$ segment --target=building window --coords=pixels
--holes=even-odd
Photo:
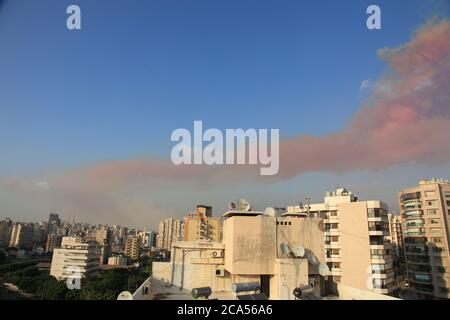
[[[442,243],[442,239],[440,238],[431,238],[432,242],[435,243]]]
[[[445,193],[444,193],[446,198],[450,198],[450,191],[445,191]]]
[[[439,224],[440,222],[440,220],[438,219],[429,219],[429,224]]]
[[[435,191],[425,191],[425,197],[434,197],[436,195]]]
[[[435,207],[437,205],[437,201],[435,200],[429,200],[431,201],[427,201],[427,205],[431,207]]]
[[[436,215],[437,214],[437,210],[435,209],[430,209],[427,211],[428,215]]]
[[[445,268],[441,266],[437,266],[436,268],[436,272],[441,273],[445,273],[446,271],[446,269]]]
[[[443,234],[440,232],[442,232],[441,228],[430,228],[430,233],[433,235],[439,235]]]

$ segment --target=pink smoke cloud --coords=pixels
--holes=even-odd
[[[46,199],[47,203],[43,208],[59,208],[74,215],[117,215],[128,221],[139,214],[145,219],[150,211],[161,217],[174,212],[173,208],[168,208],[145,198],[154,193],[202,187],[207,190],[219,185],[260,181],[264,182],[288,179],[303,173],[314,171],[340,173],[356,170],[378,170],[397,165],[413,163],[438,164],[450,162],[450,21],[446,19],[441,21],[433,20],[418,29],[407,43],[395,48],[386,48],[379,50],[379,57],[387,63],[389,70],[377,80],[370,82],[371,94],[342,131],[322,136],[303,135],[282,141],[280,147],[280,173],[275,177],[260,177],[258,166],[175,166],[168,160],[145,158],[107,161],[44,177],[16,177],[0,181],[0,189],[9,190],[15,194],[23,194],[18,198],[25,203],[30,199]],[[129,197],[137,194],[145,194],[145,197]]]
[[[319,171],[342,172],[361,169],[378,170],[394,165],[412,163],[445,163],[450,162],[450,20],[432,20],[417,30],[408,43],[395,48],[386,48],[379,50],[379,55],[392,69],[374,84],[374,91],[353,118],[348,127],[341,132],[321,137],[301,136],[282,142],[280,173],[284,179],[309,171]]]
[[[446,19],[439,21],[433,19],[416,30],[409,42],[394,48],[384,48],[378,51],[380,57],[389,65],[390,69],[379,79],[372,84],[373,92],[350,121],[349,125],[340,132],[323,136],[310,136],[304,135],[281,141],[280,152],[280,173],[274,177],[264,177],[265,180],[284,180],[309,171],[323,171],[340,173],[353,170],[376,170],[399,164],[418,163],[445,163],[450,161],[450,21]],[[93,190],[108,190],[131,185],[150,184],[157,186],[187,183],[191,185],[203,185],[207,187],[217,181],[223,184],[228,182],[251,181],[258,178],[258,168],[251,166],[175,166],[170,161],[145,158],[109,161],[86,167],[77,169],[62,176],[59,182],[69,186],[77,183]]]

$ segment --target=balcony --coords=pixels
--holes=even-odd
[[[331,242],[327,241],[329,242],[325,242],[325,248],[328,249],[339,249],[340,247],[340,243],[338,242]]]
[[[380,263],[383,264],[392,263],[393,261],[393,257],[390,255],[371,255],[371,263],[380,264]]]
[[[326,258],[326,262],[340,262],[342,261],[342,257],[339,255],[328,255]]]
[[[330,268],[330,272],[332,276],[341,276],[342,274],[342,270],[339,268]]]

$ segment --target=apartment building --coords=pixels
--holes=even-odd
[[[401,216],[396,215],[392,214],[388,214],[390,236],[389,238],[392,244],[395,255],[397,259],[399,259],[403,260],[404,256],[404,252],[403,233],[402,225]]]
[[[59,247],[61,245],[62,237],[62,236],[54,234],[49,234],[47,240],[46,245],[46,249],[45,247],[46,252],[53,252],[55,248]]]
[[[100,250],[100,258],[101,264],[105,265],[108,264],[108,259],[111,255],[112,251],[113,239],[113,234],[111,229],[105,227],[96,230],[95,239],[98,244],[99,244]]]
[[[184,219],[184,241],[210,241],[221,242],[221,218],[212,218],[212,207],[202,205],[198,205],[195,212],[190,212]]]
[[[184,222],[182,220],[174,218],[169,218],[160,222],[159,229],[157,245],[158,249],[171,250],[172,245],[174,242],[182,240],[184,236],[184,225],[183,227]]]
[[[125,256],[126,256],[131,259],[136,260],[139,258],[140,242],[139,236],[134,235],[136,236],[129,236],[126,238],[125,247]]]
[[[12,227],[10,242],[9,247],[15,247],[21,249],[32,249],[34,242],[35,230],[33,225],[31,224],[19,223],[15,223]]]
[[[61,247],[54,249],[51,266],[50,275],[54,276],[57,280],[64,280],[70,278],[80,278],[98,271],[99,267],[99,262],[98,244],[94,241],[85,242],[81,238],[75,237],[63,237],[61,243]]]
[[[392,253],[392,246],[388,239],[389,233],[389,227],[387,205],[380,201],[361,201],[350,191],[344,188],[339,188],[335,191],[326,193],[323,203],[291,206],[287,208],[288,213],[296,213],[305,214],[311,217],[320,217],[324,219],[324,239],[326,260],[331,272],[331,279],[337,287],[341,285],[365,291],[370,291],[380,294],[391,294],[395,288],[395,276]]]
[[[10,219],[8,219],[0,221],[0,247],[8,247],[10,243],[12,228],[13,223],[12,222]]]
[[[398,194],[400,209],[403,221],[406,264],[410,290],[419,298],[423,299],[430,298],[441,298],[446,299],[450,298],[449,290],[450,286],[449,226],[450,210],[450,181],[442,179],[421,180],[418,186],[403,190]]]

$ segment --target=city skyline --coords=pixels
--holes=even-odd
[[[163,217],[182,217],[199,202],[212,205],[214,217],[225,212],[228,201],[244,196],[260,209],[276,205],[284,206],[301,201],[308,196],[317,202],[326,190],[347,186],[365,200],[381,199],[398,213],[397,192],[432,177],[449,178],[450,166],[449,124],[450,24],[448,17],[448,1],[412,1],[406,6],[400,1],[379,1],[384,24],[381,30],[371,31],[365,25],[367,1],[338,3],[323,1],[330,11],[319,10],[319,4],[288,2],[276,8],[255,1],[218,3],[199,1],[181,5],[166,1],[144,4],[134,1],[127,3],[127,10],[122,10],[123,2],[78,1],[84,12],[83,29],[76,33],[68,32],[64,25],[66,1],[42,1],[30,4],[19,1],[0,1],[0,42],[9,44],[0,53],[0,125],[2,155],[0,159],[0,213],[15,220],[33,221],[52,212],[88,222],[127,225],[155,230]],[[202,120],[208,128],[280,128],[280,174],[270,178],[257,177],[250,168],[175,167],[170,161],[170,132],[180,127],[191,128],[194,120]]]

